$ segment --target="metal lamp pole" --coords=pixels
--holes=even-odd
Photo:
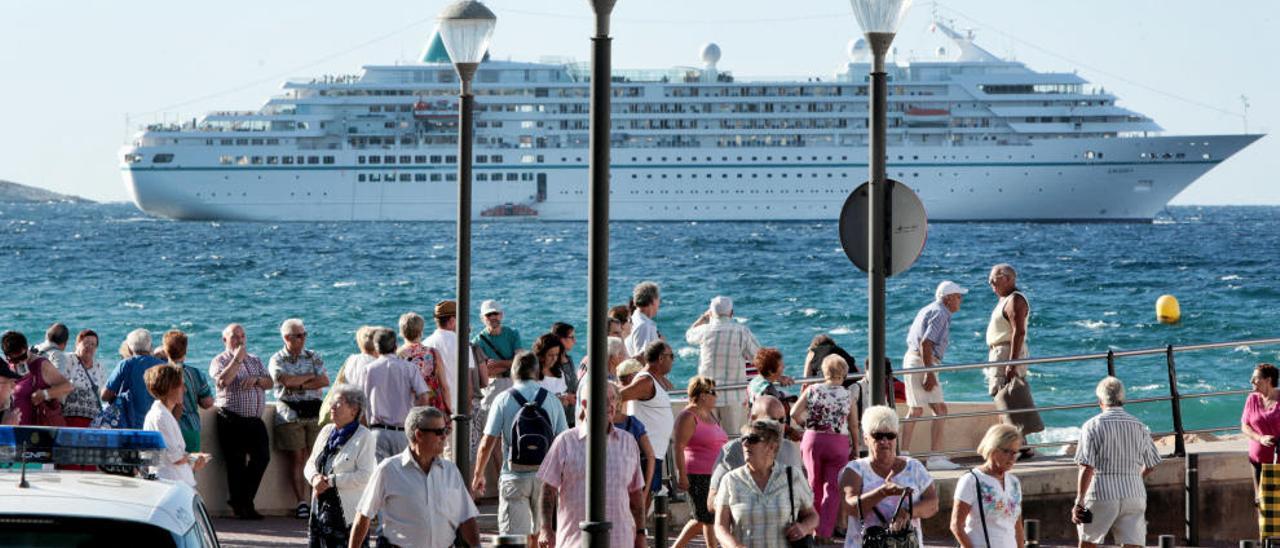
[[[470,356],[469,329],[471,254],[471,192],[473,132],[472,114],[474,99],[471,86],[472,80],[485,53],[497,18],[487,7],[475,0],[462,0],[446,7],[439,16],[439,32],[460,79],[458,152],[457,273],[457,345],[454,414],[453,454],[455,463],[464,478],[471,478],[469,371]]]
[[[606,393],[607,374],[608,250],[609,239],[611,82],[611,40],[609,36],[610,16],[617,0],[589,0],[595,15],[595,32],[592,38],[589,150],[589,293],[588,297],[589,359],[588,413],[587,506],[586,520],[580,524],[588,548],[608,547],[611,524],[606,515],[606,444],[608,423]]]

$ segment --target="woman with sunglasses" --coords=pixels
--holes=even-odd
[[[1011,548],[1023,546],[1025,541],[1021,516],[1022,493],[1019,480],[1010,472],[1017,460],[1022,440],[1020,432],[1013,425],[1000,424],[989,427],[978,447],[978,453],[985,459],[984,463],[959,478],[955,488],[950,525],[952,533],[962,548],[985,547]]]
[[[897,531],[909,526],[915,531],[919,545],[924,546],[920,521],[934,516],[939,511],[939,498],[932,478],[924,466],[917,460],[897,455],[897,441],[899,433],[899,421],[895,409],[885,406],[873,406],[865,409],[860,421],[864,439],[870,450],[869,456],[849,462],[841,476],[840,483],[846,504],[850,505],[845,548],[861,548],[864,527],[879,526]]]
[[[331,422],[323,427],[316,439],[304,468],[304,476],[312,487],[312,494],[308,530],[310,545],[317,548],[344,548],[348,546],[351,525],[355,518],[357,505],[377,464],[375,444],[370,430],[359,423],[367,404],[363,391],[354,385],[338,384],[329,391],[335,395],[329,413]]]
[[[679,489],[689,493],[694,511],[693,519],[688,521],[675,543],[676,548],[686,546],[701,531],[708,547],[713,548],[717,546],[714,533],[714,515],[703,501],[707,500],[711,478],[717,455],[728,440],[727,436],[715,414],[717,395],[714,379],[703,376],[694,376],[688,383],[688,403],[676,419],[674,456],[677,470]]]
[[[18,421],[19,425],[41,425],[35,409],[54,401],[60,417],[60,400],[66,396],[73,390],[73,386],[57,369],[50,361],[30,352],[28,342],[21,332],[9,331],[0,336],[0,348],[11,369],[22,376],[16,383],[12,393],[11,410],[20,413]]]
[[[819,523],[818,514],[813,508],[811,491],[800,470],[775,462],[782,440],[782,424],[771,420],[757,420],[744,428],[743,445],[746,464],[724,475],[718,487],[715,504],[717,510],[715,532],[720,543],[730,548],[783,546],[814,533]]]

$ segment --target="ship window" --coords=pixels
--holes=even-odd
[[[294,164],[294,157],[292,156],[286,156],[282,157],[282,163],[286,165],[290,165]]]
[[[235,157],[228,155],[222,155],[219,159],[219,163],[225,165],[233,163]]]
[[[254,165],[258,165],[262,164],[262,157],[258,156],[252,156],[251,159],[250,163]]]
[[[275,138],[270,138],[272,139],[266,139],[266,144],[269,145],[279,145],[279,139]]]
[[[383,158],[385,164],[395,164],[396,162],[396,157],[391,155],[388,155]]]
[[[251,144],[256,146],[260,146],[264,144],[263,139],[251,139]]]
[[[432,174],[431,173],[430,180],[434,182],[438,182],[442,180],[442,178],[441,174]]]
[[[411,163],[411,157],[406,155],[407,156],[400,156],[399,159],[399,163],[403,164],[407,164]]]
[[[321,159],[317,156],[308,156],[307,159],[307,163],[310,164],[318,164],[320,160]]]
[[[490,159],[492,163],[502,163],[504,158],[500,155],[491,155]]]
[[[442,157],[438,155],[434,155],[430,157],[430,162],[433,163],[440,163]]]
[[[417,155],[419,156],[414,156],[414,163],[422,164],[427,162],[427,156],[423,155]]]
[[[365,156],[358,156],[357,161],[358,164],[365,164],[366,160]]]
[[[381,175],[378,173],[371,173],[373,174],[369,174],[369,176],[368,180],[371,182],[380,182],[381,180]]]
[[[173,154],[169,153],[157,153],[153,158],[153,163],[159,164],[160,163],[168,163],[172,162],[173,158]]]
[[[306,161],[306,157],[302,156],[296,156],[296,163],[300,165],[304,164]]]
[[[235,142],[236,145],[248,145],[248,139],[236,139]]]
[[[456,163],[457,160],[456,155],[448,155],[446,156],[445,157],[445,163],[451,164]]]
[[[323,159],[323,163],[326,164],[334,164],[335,162],[335,157],[333,156],[324,156]]]
[[[366,180],[366,175],[362,173],[357,175],[357,181],[360,182],[365,182]]]
[[[266,163],[269,165],[275,165],[279,163],[279,158],[276,156],[268,156],[266,159]]]
[[[484,173],[477,173],[479,174],[475,174],[475,180],[478,181],[488,181],[488,175]]]
[[[475,158],[475,162],[478,163],[487,163],[488,161],[488,157],[484,155],[477,155]]]
[[[405,173],[403,173],[399,175],[399,180],[402,182],[410,182],[411,178],[411,174]]]
[[[427,175],[423,173],[418,173],[414,174],[414,181],[417,182],[423,182],[427,181]]]
[[[377,156],[369,156],[368,159],[368,163],[371,164],[380,164],[381,162],[381,157]]]
[[[510,173],[506,174],[506,180],[509,181],[515,181],[519,180],[519,174],[515,173]]]
[[[450,173],[445,175],[445,180],[449,182],[456,182],[457,178],[456,174],[452,173]]]
[[[233,144],[233,140],[231,139],[220,139],[219,142],[220,145],[228,146]]]

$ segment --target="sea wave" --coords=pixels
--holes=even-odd
[[[358,285],[358,282],[354,281],[340,281],[332,283],[332,287],[336,288],[340,288],[351,287]]]
[[[1063,427],[1057,427],[1049,426],[1042,432],[1028,436],[1030,442],[1035,443],[1075,442],[1079,439],[1081,430],[1080,428],[1075,426]],[[1065,445],[1037,450],[1050,455],[1065,455],[1067,446]]]
[[[1092,330],[1100,330],[1106,328],[1112,328],[1119,327],[1119,323],[1108,322],[1101,320],[1089,320],[1077,320],[1072,324]]]

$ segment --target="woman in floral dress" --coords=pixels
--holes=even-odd
[[[444,368],[436,349],[420,344],[425,327],[425,319],[412,311],[401,316],[399,323],[400,332],[406,343],[396,351],[399,357],[417,366],[432,393],[428,404],[447,414],[451,413],[449,402],[448,385],[444,378]]]

